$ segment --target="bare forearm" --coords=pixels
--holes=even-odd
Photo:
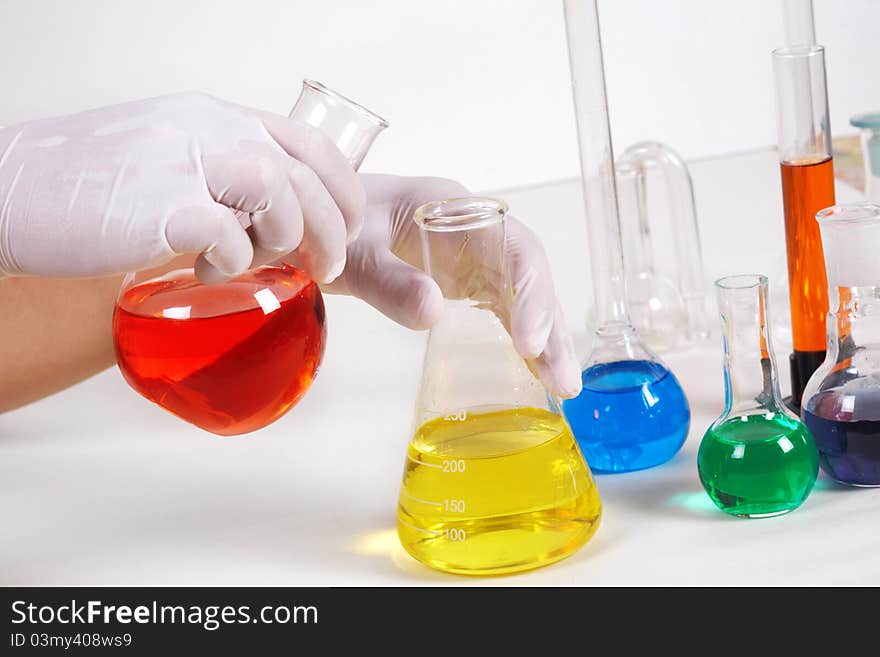
[[[113,309],[122,276],[104,278],[67,280],[29,277],[0,278],[0,413],[14,409],[66,388],[94,375],[115,363],[111,331]],[[167,265],[155,273],[183,266],[191,266],[193,258],[187,255]]]
[[[103,370],[114,362],[111,334],[111,321],[115,297],[122,277],[80,280],[65,280],[23,277],[0,279],[0,403],[0,412],[14,409],[70,386]]]

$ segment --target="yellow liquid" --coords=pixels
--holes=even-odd
[[[458,574],[497,575],[540,567],[566,557],[583,545],[595,533],[601,513],[601,502],[589,470],[569,428],[563,417],[535,407],[474,414],[461,412],[451,417],[434,419],[420,426],[408,448],[398,512],[398,532],[402,545],[414,558],[436,569]]]

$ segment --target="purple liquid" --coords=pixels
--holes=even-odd
[[[865,486],[880,486],[880,418],[880,400],[880,391],[865,389],[846,393],[839,389],[820,393],[810,398],[802,412],[803,420],[814,436],[819,451],[821,468],[834,479],[847,484]]]

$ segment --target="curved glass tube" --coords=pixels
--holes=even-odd
[[[616,171],[629,313],[640,336],[652,348],[662,351],[709,337],[705,288],[701,248],[692,181],[684,160],[668,146],[657,142],[640,142],[629,147],[617,160]]]

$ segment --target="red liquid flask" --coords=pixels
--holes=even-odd
[[[222,285],[209,286],[199,283],[190,270],[180,270],[125,288],[121,291],[113,317],[113,333],[118,365],[127,382],[140,394],[181,418],[217,435],[234,435],[258,430],[282,416],[305,394],[317,374],[325,348],[326,329],[323,299],[317,284],[294,267],[260,267]]]
[[[326,334],[323,300],[318,285],[300,270],[284,265],[260,267],[221,285],[206,286],[197,280],[192,270],[179,270],[145,281],[137,274],[128,275],[120,292],[113,318],[113,336],[118,365],[128,383],[140,394],[188,422],[221,436],[253,432],[277,420],[299,401],[313,382],[323,357]],[[357,170],[376,136],[389,124],[384,119],[315,81],[305,80],[300,97],[289,116],[322,130],[345,156],[353,168]]]

